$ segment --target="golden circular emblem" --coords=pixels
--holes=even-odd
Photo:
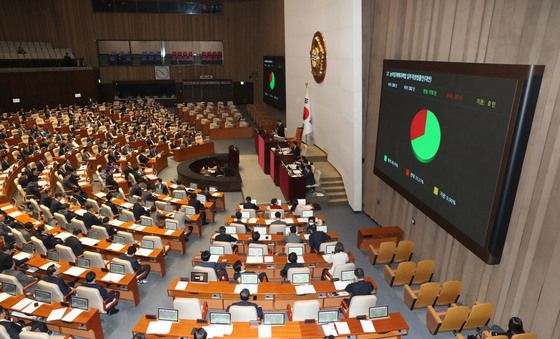
[[[314,78],[317,83],[321,83],[324,79],[326,74],[327,60],[327,54],[325,42],[322,33],[317,31],[314,35],[311,46],[310,53],[311,70]]]

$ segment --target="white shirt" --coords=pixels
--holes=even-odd
[[[329,268],[329,272],[331,275],[334,271],[334,267],[337,265],[344,264],[350,261],[347,253],[345,252],[339,252],[331,255],[331,261],[332,265],[330,269]]]

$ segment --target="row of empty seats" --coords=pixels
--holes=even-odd
[[[29,42],[7,41],[0,41],[0,59],[63,59],[67,53],[72,60],[74,56],[71,49],[67,48],[54,48],[49,42]]]

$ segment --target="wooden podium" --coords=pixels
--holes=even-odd
[[[360,228],[358,232],[357,243],[357,247],[361,250],[367,250],[370,244],[377,248],[378,248],[380,243],[386,241],[394,241],[398,242],[403,239],[404,233],[402,229],[398,226],[386,226],[384,227]]]

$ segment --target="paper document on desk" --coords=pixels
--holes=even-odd
[[[157,180],[158,178],[158,177],[152,174],[147,175],[145,176],[150,180]]]
[[[248,289],[251,294],[252,295],[257,293],[258,291],[258,284],[237,284],[234,291],[235,294],[239,294],[244,288]]]
[[[186,290],[188,285],[188,281],[178,281],[175,288],[177,290]]]
[[[272,326],[270,325],[259,325],[258,328],[258,337],[261,338],[272,338],[272,330],[271,332]]]
[[[109,250],[118,251],[122,250],[125,246],[125,245],[113,243],[111,245],[106,248]]]
[[[127,209],[129,209],[133,207],[134,206],[133,204],[128,202],[125,202],[121,204],[121,206]]]
[[[247,222],[251,224],[253,224],[257,223],[258,219],[259,218],[249,218]]]
[[[302,264],[304,263],[304,259],[303,256],[297,256],[297,263],[302,263]]]
[[[105,198],[107,195],[106,193],[102,192],[97,192],[93,194],[95,195],[93,196],[95,196],[101,199]]]
[[[220,195],[220,193],[212,193],[210,194],[214,197],[219,197]]]
[[[67,315],[62,318],[62,321],[69,322],[73,322],[79,315],[83,313],[83,310],[79,309],[72,309]]]
[[[65,313],[67,309],[68,308],[58,308],[60,309],[55,309],[51,311],[47,319],[47,322],[59,320],[61,320]]]
[[[171,329],[171,326],[173,322],[169,321],[153,321],[149,323],[149,325],[146,334],[157,334],[164,335],[169,333]]]
[[[87,211],[83,209],[79,209],[75,211],[74,212],[74,213],[80,216],[83,216]]]
[[[272,256],[265,256],[264,258],[264,262],[267,263],[273,263],[274,261],[274,257]]]
[[[33,312],[43,304],[42,302],[33,302],[28,305],[22,310],[23,313],[27,313],[29,314]]]
[[[134,223],[130,225],[129,224],[128,229],[137,230],[137,228],[141,225],[135,224]]]
[[[305,240],[309,240],[309,236],[311,235],[308,234],[303,234],[303,236]]]
[[[304,285],[297,285],[295,286],[296,292],[297,295],[312,294],[316,293],[316,291],[313,285],[306,284]]]
[[[173,198],[168,196],[164,198],[161,200],[168,201],[169,201],[173,199]]]
[[[106,275],[101,278],[101,280],[106,281],[118,283],[124,276],[124,275],[113,273],[107,273]]]
[[[109,224],[113,226],[117,226],[117,227],[122,225],[124,222],[120,220],[116,219],[114,219],[110,221]]]
[[[220,255],[211,255],[208,261],[210,262],[214,262],[217,263],[220,257]]]
[[[302,217],[298,218],[297,217],[297,221],[300,223],[306,223],[308,222],[308,218],[300,218]]]
[[[325,336],[333,335],[333,336],[337,337],[338,335],[336,328],[334,323],[331,323],[327,324],[321,325]]]
[[[86,271],[87,271],[87,269],[79,267],[74,266],[65,271],[64,274],[70,275],[76,277],[78,277]]]
[[[37,267],[29,266],[28,267],[26,270],[26,272],[33,273],[34,273],[39,270],[38,269]]]
[[[370,320],[360,320],[362,328],[365,333],[375,333],[376,331],[372,321]]]
[[[337,291],[343,290],[353,281],[336,281],[335,280],[334,285]]]
[[[345,322],[336,322],[335,324],[337,331],[339,335],[343,335],[350,334],[350,330],[348,324]]]
[[[99,242],[99,240],[87,237],[81,237],[83,238],[79,238],[80,242],[84,245],[89,246],[94,246],[98,244]]]
[[[58,263],[55,263],[50,261],[44,264],[40,267],[41,270],[45,270],[46,271],[50,266],[54,265],[57,269],[61,267]]]
[[[151,255],[153,251],[154,250],[150,249],[141,248],[137,250],[135,254],[138,256],[142,256],[147,257]]]
[[[67,239],[68,237],[72,236],[72,233],[66,232],[62,232],[58,234],[54,237],[60,239],[63,241]]]
[[[263,262],[263,257],[261,256],[247,256],[246,259],[246,263],[249,264],[262,264]]]
[[[12,308],[18,311],[20,311],[26,307],[31,303],[35,301],[33,299],[25,298],[21,300],[16,304],[15,304]]]
[[[136,230],[137,231],[143,231],[146,227],[147,226],[137,225]]]
[[[209,338],[222,337],[226,335],[230,335],[233,331],[233,325],[212,325],[202,327],[206,330],[207,334],[207,338]]]
[[[14,208],[14,206],[10,204],[8,205],[7,205],[1,208],[1,210],[5,211],[10,209],[13,208]]]
[[[168,235],[172,235],[174,232],[174,230],[168,230],[163,234]]]
[[[0,303],[7,299],[11,297],[11,295],[7,293],[3,292],[1,293],[0,294]]]
[[[13,259],[18,260],[22,260],[30,258],[32,255],[32,254],[24,252],[20,252],[12,257]]]
[[[14,211],[16,212],[9,213],[8,215],[13,218],[15,218],[23,214],[23,213],[19,211]]]
[[[294,224],[294,219],[292,218],[286,218],[282,219],[284,221],[284,223],[289,224]]]

